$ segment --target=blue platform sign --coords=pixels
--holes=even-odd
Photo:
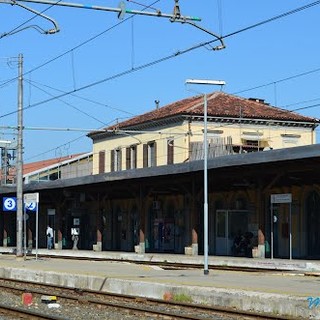
[[[37,207],[37,203],[35,202],[28,202],[30,203],[25,203],[25,209],[31,211],[36,211]]]
[[[3,211],[16,211],[17,201],[16,197],[3,197]]]
[[[39,202],[39,193],[26,193],[28,194],[24,194],[24,202],[25,210],[32,211],[36,212],[37,210],[37,205]]]

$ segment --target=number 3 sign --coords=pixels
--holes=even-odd
[[[3,211],[16,211],[16,198],[14,197],[4,197],[3,200]]]

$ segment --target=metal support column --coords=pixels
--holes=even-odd
[[[17,126],[18,134],[17,154],[16,171],[16,175],[17,197],[17,223],[16,256],[21,257],[23,256],[22,247],[23,231],[22,233],[23,228],[22,224],[23,220],[23,163],[22,155],[23,145],[23,116],[22,112],[23,106],[23,58],[22,54],[19,54],[18,61],[18,128]]]

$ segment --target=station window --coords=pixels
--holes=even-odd
[[[156,143],[155,141],[151,141],[143,146],[143,167],[151,167],[156,166]]]
[[[137,146],[135,145],[129,146],[131,147],[126,148],[126,169],[133,169],[137,168]]]
[[[103,150],[104,151],[100,151],[99,154],[99,166],[98,171],[99,169],[99,174],[104,173],[105,171],[105,151]]]
[[[167,142],[167,164],[173,164],[174,162],[174,140],[172,139],[168,139]]]
[[[120,148],[116,148],[118,149],[111,150],[111,171],[121,171],[121,150]]]

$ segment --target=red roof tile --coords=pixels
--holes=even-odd
[[[319,123],[318,119],[313,118],[300,115],[300,114],[283,109],[271,106],[258,100],[247,99],[221,92],[215,92],[215,93],[207,95],[208,116],[219,117],[254,119],[258,119],[265,120],[270,119],[284,121],[292,121],[314,123]],[[137,125],[178,115],[203,115],[203,96],[194,96],[196,97],[187,98],[173,103],[120,123],[106,129],[121,128],[128,128]],[[95,132],[91,132],[93,135]]]

